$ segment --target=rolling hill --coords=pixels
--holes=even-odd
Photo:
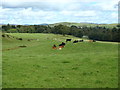
[[[117,24],[101,24],[89,23],[81,23],[69,22],[60,22],[60,23],[48,24],[51,26],[55,26],[60,24],[70,26],[74,25],[77,26],[85,26],[92,27],[96,26],[107,27],[116,27]]]

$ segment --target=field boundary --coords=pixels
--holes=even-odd
[[[1,50],[4,51],[15,50],[20,48],[24,48],[23,47],[19,47],[21,46],[17,47],[5,49]]]

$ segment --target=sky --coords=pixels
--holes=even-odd
[[[33,24],[41,24],[45,23],[49,24],[61,22],[76,22],[78,23],[83,22],[92,23],[105,24],[118,23],[118,4],[119,0],[0,0],[1,3],[2,1],[2,4],[0,4],[0,23],[3,24]]]

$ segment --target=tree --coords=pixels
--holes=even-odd
[[[11,27],[8,23],[7,25],[2,25],[2,30],[6,32],[10,29],[11,29]]]
[[[10,29],[6,32],[11,33],[17,33],[18,32],[17,29]]]
[[[55,26],[54,27],[54,28],[52,32],[54,32],[56,34],[61,34],[65,36],[65,35],[69,33],[69,27],[64,25],[60,25],[62,24]]]

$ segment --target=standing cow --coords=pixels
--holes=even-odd
[[[83,42],[85,40],[79,40],[79,42]]]
[[[73,41],[73,43],[78,43],[78,40],[74,40],[76,41]]]
[[[71,39],[66,39],[66,42],[73,40]]]

